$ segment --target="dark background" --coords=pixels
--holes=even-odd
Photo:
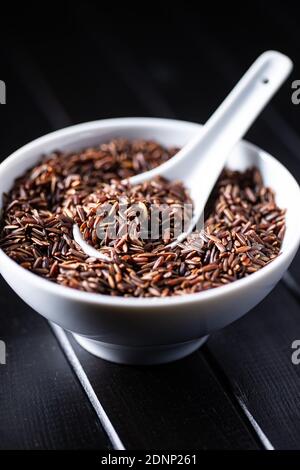
[[[0,107],[0,159],[36,137],[71,124],[96,119],[124,116],[158,116],[205,122],[255,58],[266,49],[276,49],[289,55],[296,64],[292,75],[249,132],[247,138],[275,155],[300,180],[300,107],[291,103],[292,81],[300,78],[300,16],[295,2],[257,2],[201,4],[133,3],[61,2],[58,6],[53,2],[32,7],[12,3],[10,12],[1,11],[0,46],[0,77],[7,85],[7,104]],[[299,254],[288,274],[268,297],[246,317],[212,336],[202,349],[188,358],[168,366],[150,367],[122,367],[93,358],[69,339],[99,400],[125,448],[246,449],[300,449],[300,366],[291,365],[291,342],[300,338],[299,285],[300,284]],[[97,414],[82,388],[61,336],[27,306],[1,281],[0,294],[0,338],[7,342],[7,366],[0,366],[0,449],[102,449],[117,446],[105,428],[103,410]]]

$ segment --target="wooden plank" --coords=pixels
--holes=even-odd
[[[263,304],[255,310],[255,314],[216,335],[210,345],[210,350],[225,372],[229,375],[237,394],[242,395],[252,413],[258,418],[271,441],[276,448],[299,449],[300,431],[298,424],[300,411],[298,402],[299,370],[291,361],[291,343],[300,337],[299,324],[299,305],[295,300],[293,304],[281,285],[271,296],[271,301],[263,310]],[[296,146],[298,137],[296,133],[297,129],[295,116],[296,108],[290,101],[289,83],[281,92],[272,107],[265,112],[263,121],[250,132],[250,138],[277,156],[293,173],[299,180],[300,174],[300,161]],[[241,51],[231,43],[231,54],[222,53],[223,59],[223,73],[228,72],[228,60],[234,64],[242,63]],[[300,257],[299,251],[290,269],[294,278],[287,278],[288,285],[292,284],[295,291],[299,288],[300,274],[299,264]],[[296,57],[297,46],[289,38],[290,32],[287,30],[280,47],[293,57]],[[271,43],[276,44],[276,26],[268,29],[266,49]],[[234,352],[238,350],[243,362],[243,368],[234,359]],[[300,65],[296,60],[295,77],[300,71]],[[247,340],[242,342],[240,338],[248,332]],[[244,30],[244,42],[250,39]],[[261,38],[258,34],[256,45],[261,44]],[[237,345],[233,348],[228,348],[228,342]],[[249,52],[243,60],[250,60]]]
[[[224,391],[201,352],[196,353],[183,360],[167,365],[151,367],[128,367],[106,362],[95,357],[86,352],[70,337],[74,349],[96,393],[105,409],[109,410],[110,418],[127,449],[196,449],[252,449],[259,448],[260,444],[247,427],[231,402],[230,398]]]
[[[222,370],[234,393],[260,425],[275,448],[298,449],[300,440],[298,392],[299,386],[299,369],[291,361],[291,343],[299,337],[299,305],[288,293],[283,286],[279,285],[264,302],[243,319],[213,335],[206,348],[206,356],[212,365]],[[290,145],[285,136],[281,135],[278,123],[277,103],[275,103],[275,112],[270,108],[249,134],[250,139],[275,154],[299,177],[299,162],[291,151]],[[234,82],[245,67],[251,62],[250,55],[255,56],[255,47],[262,44],[259,37],[253,48],[247,50],[248,54],[246,58],[242,47],[237,47],[233,37],[230,45],[235,54],[229,55],[222,45],[222,28],[217,42],[207,34],[206,40],[211,46],[211,62],[215,66],[214,72],[225,79]],[[286,90],[282,90],[279,108],[284,125],[290,126],[284,120],[290,109],[289,96]],[[299,253],[291,271],[297,280],[299,274]],[[240,42],[250,43],[250,35],[243,29],[244,36]],[[203,44],[197,41],[199,52],[205,56]],[[235,63],[240,63],[240,67],[236,68]],[[268,35],[268,42],[272,36]]]
[[[6,342],[7,352],[7,365],[0,365],[0,449],[85,449],[89,448],[102,449],[110,447],[109,440],[103,431],[94,411],[81,386],[74,375],[47,323],[21,301],[1,278],[0,283],[0,339]],[[36,137],[49,131],[49,126],[12,70],[3,59],[2,64],[3,78],[7,85],[7,104],[0,107],[1,144],[0,149],[0,159],[4,158],[15,149]]]
[[[299,305],[281,284],[263,302],[244,318],[211,336],[207,344],[208,353],[215,359],[230,381],[231,386],[237,398],[246,404],[248,410],[258,423],[272,444],[277,449],[299,449],[300,437],[300,413],[299,400],[300,378],[300,367],[292,363],[291,356],[293,351],[291,347],[294,340],[300,339]]]
[[[46,321],[39,316],[23,303],[1,278],[0,283],[0,339],[6,342],[7,354],[6,365],[0,365],[0,449],[105,449],[109,447],[109,443],[90,404],[64,356]]]

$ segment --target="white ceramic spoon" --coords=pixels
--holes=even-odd
[[[211,191],[225,165],[227,157],[235,145],[244,135],[260,113],[285,80],[291,71],[293,66],[292,61],[286,56],[276,51],[268,51],[260,55],[237,84],[227,97],[202,128],[200,133],[183,147],[172,159],[152,170],[137,175],[130,178],[130,184],[138,184],[158,176],[162,176],[170,180],[181,180],[189,192],[194,204],[194,213],[189,229],[170,245],[174,246],[191,232],[200,218]],[[106,257],[83,240],[78,226],[74,225],[73,229],[74,239],[89,256],[108,260]]]

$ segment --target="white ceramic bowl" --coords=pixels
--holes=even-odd
[[[151,364],[167,362],[181,358],[197,349],[205,340],[210,332],[223,327],[245,314],[265,297],[280,279],[290,264],[299,246],[300,234],[299,214],[300,200],[299,186],[289,171],[274,158],[262,150],[244,141],[238,144],[228,160],[228,167],[242,170],[255,164],[261,170],[265,183],[274,189],[279,206],[287,209],[287,228],[281,255],[270,264],[248,277],[218,288],[199,293],[179,297],[146,299],[113,297],[82,292],[55,284],[22,268],[0,250],[0,272],[11,287],[30,306],[49,320],[72,332],[77,340],[85,349],[98,356],[115,362],[135,364]],[[123,118],[90,122],[63,129],[44,136],[26,145],[7,158],[0,166],[0,183],[1,193],[9,190],[15,178],[37,162],[43,154],[56,150],[75,150],[117,137],[154,139],[167,146],[182,146],[200,129],[200,125],[176,120],[141,118]]]

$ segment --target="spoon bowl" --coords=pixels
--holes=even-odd
[[[227,285],[199,293],[176,297],[160,298],[131,298],[115,297],[78,291],[51,282],[23,268],[0,250],[0,272],[14,291],[32,308],[49,320],[72,332],[83,347],[98,356],[115,362],[131,364],[154,364],[172,361],[185,356],[198,348],[210,333],[236,320],[250,310],[268,294],[280,279],[290,264],[298,249],[300,238],[299,216],[300,196],[299,186],[289,171],[273,157],[262,150],[242,140],[234,148],[228,157],[227,164],[232,169],[243,170],[256,164],[262,174],[265,184],[274,189],[278,205],[287,209],[286,221],[287,227],[280,256],[256,273]],[[27,169],[37,163],[41,156],[54,150],[71,151],[105,142],[115,137],[153,139],[167,147],[182,147],[202,130],[199,124],[173,120],[144,118],[125,118],[98,121],[77,125],[49,134],[30,143],[18,150],[0,165],[0,183],[1,193],[6,192],[11,188],[15,179]]]

